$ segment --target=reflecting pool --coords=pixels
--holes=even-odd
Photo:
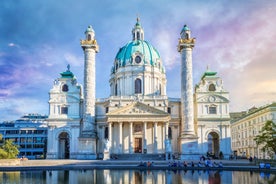
[[[206,184],[217,184],[221,183],[232,184],[230,183],[239,184],[276,183],[276,173],[251,172],[247,171],[246,172],[236,171],[205,171],[201,170],[197,171],[174,170],[62,170],[44,171],[27,171],[5,172],[0,172],[0,183],[11,184],[34,184],[83,184],[90,183],[127,184],[138,184],[142,183],[163,184],[187,184],[191,183]]]

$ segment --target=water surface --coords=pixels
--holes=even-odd
[[[191,184],[218,184],[222,183],[229,184],[248,184],[271,183],[276,183],[276,174],[260,172],[224,171],[207,171],[199,170],[201,171],[167,170],[52,170],[42,171],[27,171],[5,172],[0,172],[0,183],[9,184],[84,184],[88,183],[90,184],[95,183],[99,184],[104,183],[113,184],[138,184],[143,183],[148,184]]]

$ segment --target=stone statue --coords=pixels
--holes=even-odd
[[[171,153],[172,151],[171,147],[171,143],[169,139],[166,139],[165,142],[165,148],[167,153]]]
[[[110,142],[107,138],[105,141],[104,148],[104,152],[109,152],[110,146]]]

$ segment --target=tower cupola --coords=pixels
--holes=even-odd
[[[142,27],[141,28],[140,20],[141,19],[137,18],[137,21],[132,31],[133,39],[133,41],[138,40],[144,40],[144,31]]]
[[[95,34],[93,29],[91,25],[89,25],[85,32],[86,38],[86,40],[91,41],[89,40],[94,40],[94,38]]]
[[[181,33],[181,38],[184,39],[190,39],[190,35],[191,37],[190,33],[191,35],[190,28],[185,24],[182,29],[180,35]]]

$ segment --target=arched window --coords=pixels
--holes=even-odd
[[[137,32],[137,40],[140,40],[140,32]]]
[[[172,130],[170,126],[168,129],[168,139],[172,139]]]
[[[216,88],[214,84],[210,84],[209,87],[209,91],[216,91]]]
[[[116,82],[115,87],[115,96],[119,95],[118,94],[118,87]]]
[[[88,35],[88,39],[90,42],[91,38],[91,35],[89,33]]]
[[[119,67],[118,62],[116,62],[115,67],[116,72],[117,71]]]
[[[104,136],[105,139],[109,139],[108,131],[108,127],[105,127]]]
[[[171,113],[171,107],[167,107],[167,111],[170,115]]]
[[[68,92],[69,89],[67,84],[64,84],[62,87],[62,91],[64,92]]]
[[[136,79],[135,82],[135,94],[141,93],[142,92],[142,88],[141,90],[142,87],[141,84],[141,79]]]
[[[187,32],[185,35],[186,40],[187,39],[189,39],[189,34]]]

